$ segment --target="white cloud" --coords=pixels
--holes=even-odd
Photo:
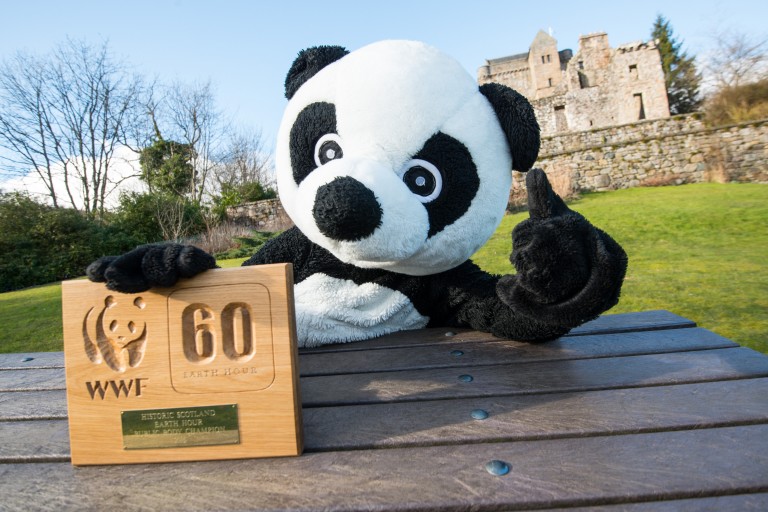
[[[109,209],[115,208],[118,204],[120,192],[125,191],[143,191],[147,188],[136,175],[140,172],[138,154],[124,146],[117,149],[113,158],[110,163],[109,180],[105,205]],[[0,181],[0,190],[5,192],[18,191],[25,191],[41,202],[51,203],[50,194],[37,172],[32,171],[25,175]],[[59,164],[54,170],[59,176],[54,179],[54,188],[60,206],[69,207],[73,206],[65,189],[63,175],[63,165]],[[82,190],[77,187],[71,187],[74,200],[78,207],[82,207],[83,200]]]

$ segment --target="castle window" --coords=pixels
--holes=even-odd
[[[551,61],[551,55],[547,54],[549,55],[546,55],[546,59],[547,63],[550,63]]]
[[[580,60],[579,62],[578,60],[578,69],[583,70],[584,68],[584,62]]]
[[[633,64],[629,66],[629,72],[630,78],[634,79],[638,79],[638,74],[637,65]]]
[[[564,132],[568,130],[567,119],[565,113],[565,105],[559,105],[554,107],[555,121],[555,132]]]
[[[588,79],[585,73],[584,73],[580,71],[578,72],[579,84],[580,88],[583,89],[589,87]]]
[[[552,78],[549,78],[548,81],[548,86],[552,88],[553,82]]]
[[[646,119],[646,117],[642,95],[642,93],[634,93],[633,97],[635,101],[635,110],[637,113],[637,119],[642,120]]]
[[[543,65],[545,62],[545,56],[543,55],[542,54],[541,58]]]

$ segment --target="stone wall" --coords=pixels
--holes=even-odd
[[[641,122],[619,126],[564,134],[542,138],[542,146],[535,166],[545,170],[558,193],[565,196],[578,191],[601,191],[632,187],[690,183],[710,181],[721,182],[751,182],[768,183],[768,120],[757,121],[721,127],[707,127],[697,113],[664,119]],[[511,197],[511,206],[520,203],[524,193],[522,179],[518,176],[515,180]]]
[[[286,213],[278,198],[246,203],[233,207],[227,208],[227,216],[229,220],[238,224],[252,228],[258,231],[264,231],[271,232],[282,231],[293,226],[292,222]]]

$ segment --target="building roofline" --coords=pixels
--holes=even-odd
[[[508,56],[491,59],[486,59],[486,65],[503,63],[504,62],[522,60],[527,60],[530,52],[521,53]]]

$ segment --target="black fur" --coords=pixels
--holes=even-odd
[[[469,151],[460,141],[442,132],[438,132],[427,140],[422,148],[413,158],[425,160],[436,166],[441,172],[443,179],[443,191],[436,199],[426,205],[430,226],[428,236],[432,236],[439,232],[462,216],[468,209],[479,188],[479,180],[476,167]]]
[[[498,295],[504,303],[525,315],[537,318],[548,324],[571,328],[594,318],[617,303],[628,263],[627,254],[610,236],[590,224],[584,217],[568,208],[559,196],[554,193],[544,173],[539,169],[533,169],[526,177],[530,218],[517,225],[513,233],[514,250],[510,259],[518,271],[517,275],[504,276],[497,287]]]
[[[300,112],[290,132],[289,150],[294,181],[299,185],[317,166],[314,159],[314,149],[319,139],[324,135],[337,132],[336,113],[334,104],[324,102],[317,102],[309,105]]]
[[[151,244],[140,246],[121,256],[109,256],[101,258],[90,264],[86,270],[87,277],[93,282],[105,282],[108,289],[125,293],[136,293],[145,291],[154,286],[166,287],[174,285],[180,277],[185,278],[194,276],[205,270],[216,267],[215,258],[197,247],[172,244]]]
[[[540,129],[532,107],[525,97],[507,86],[495,83],[488,83],[479,87],[480,91],[490,102],[499,120],[508,141],[512,158],[512,169],[523,172],[529,170],[536,161],[540,145]]]
[[[296,228],[292,228],[264,245],[255,255],[245,262],[243,266],[281,262],[291,262],[294,268],[294,282],[298,284],[313,275],[320,273],[339,279],[350,280],[357,284],[374,283],[402,293],[408,297],[419,313],[430,318],[428,326],[467,327],[488,332],[500,337],[532,341],[542,341],[556,338],[566,333],[570,328],[556,324],[550,325],[535,318],[522,315],[504,303],[496,292],[500,277],[486,273],[470,261],[446,272],[425,276],[410,276],[379,269],[363,269],[341,262],[326,250],[310,241]]]
[[[332,63],[340,59],[344,56],[349,53],[346,49],[340,46],[318,46],[303,50],[300,52],[290,68],[285,80],[285,97],[290,100],[301,86],[323,68]]]

